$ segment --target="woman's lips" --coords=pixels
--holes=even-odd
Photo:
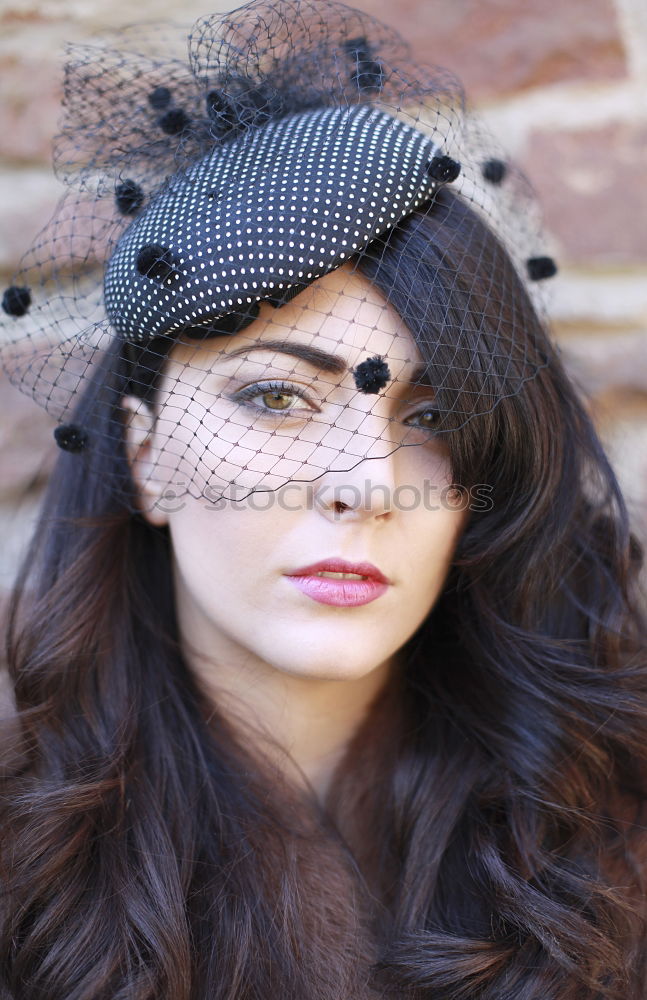
[[[317,602],[331,605],[344,606],[356,606],[369,603],[379,597],[388,590],[388,584],[372,579],[355,580],[351,579],[336,579],[317,576],[296,576],[290,575],[286,578],[301,591]]]
[[[285,575],[299,590],[317,602],[337,606],[357,606],[366,604],[375,600],[388,590],[390,582],[377,567],[369,563],[350,563],[341,559],[331,558],[297,570]],[[318,575],[325,572],[330,573],[356,574],[365,578],[362,579],[334,578]]]

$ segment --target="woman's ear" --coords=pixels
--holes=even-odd
[[[155,417],[150,405],[133,394],[122,397],[121,405],[125,412],[124,438],[128,462],[137,491],[137,502],[142,514],[152,525],[163,525],[167,523],[167,514],[160,508],[159,503],[165,485],[156,473],[158,450],[155,444]]]

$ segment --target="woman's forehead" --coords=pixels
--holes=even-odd
[[[189,365],[200,372],[227,362],[227,357],[236,358],[247,355],[258,364],[282,354],[286,368],[293,362],[284,351],[290,345],[312,348],[337,360],[340,373],[355,366],[369,356],[380,355],[390,364],[394,378],[422,360],[414,339],[401,318],[376,287],[351,264],[346,264],[318,279],[291,301],[277,309],[262,301],[259,316],[253,323],[235,335],[216,337],[197,342],[184,340],[174,347],[170,356],[170,367]],[[322,357],[321,366],[327,368],[327,361]]]

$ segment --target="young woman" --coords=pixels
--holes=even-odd
[[[506,200],[512,169],[466,131],[448,155],[451,134],[402,121],[400,100],[422,76],[383,27],[341,5],[285,1],[251,4],[220,23],[205,19],[192,34],[193,85],[208,108],[210,129],[190,111],[186,71],[130,55],[81,54],[67,82],[70,114],[62,145],[92,136],[94,160],[83,159],[71,240],[69,200],[38,253],[46,304],[38,300],[33,261],[2,300],[13,339],[4,361],[22,386],[67,417],[56,433],[61,452],[13,599],[6,643],[17,714],[6,724],[2,785],[0,995],[7,1000],[267,1000],[345,1000],[380,997],[504,1000],[639,1000],[646,980],[645,889],[646,639],[637,581],[642,558],[613,471],[532,301],[529,282],[553,271]],[[103,252],[106,323],[90,330],[95,293],[80,267],[73,286],[51,293],[51,249],[67,233],[57,277]],[[100,185],[88,202],[88,178],[98,167],[119,180],[109,191],[123,220],[108,235]],[[418,92],[449,122],[448,92],[429,74]],[[64,329],[54,346],[28,340],[58,324]],[[167,138],[151,137],[141,124],[146,113]],[[106,129],[122,137],[110,162]],[[71,336],[62,312],[82,330]]]

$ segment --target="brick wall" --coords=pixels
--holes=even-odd
[[[592,410],[629,499],[637,531],[647,539],[647,39],[647,4],[642,0],[545,0],[540,4],[514,0],[397,0],[357,0],[354,4],[396,25],[413,44],[417,57],[451,67],[464,81],[469,95],[503,143],[523,165],[540,194],[561,272],[553,284],[552,314],[555,330],[573,373],[590,394]],[[49,169],[49,150],[57,119],[63,42],[84,40],[95,30],[136,20],[178,18],[178,5],[168,0],[113,1],[110,6],[95,0],[4,0],[0,10],[0,215],[0,280],[5,284],[22,251],[52,210],[59,188]],[[26,397],[0,381],[0,592],[9,585],[32,522],[54,452],[52,421]],[[207,11],[224,11],[235,4],[214,0],[209,4],[184,3],[180,15],[185,22]]]

